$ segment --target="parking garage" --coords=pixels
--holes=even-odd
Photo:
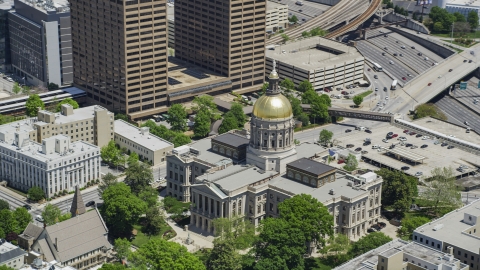
[[[391,149],[386,149],[386,152],[389,153],[393,154],[397,159],[402,159],[409,160],[414,163],[423,163],[423,162],[426,157],[423,156],[409,151],[403,148],[397,147],[399,148],[395,147]]]

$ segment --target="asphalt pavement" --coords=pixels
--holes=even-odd
[[[3,187],[0,187],[0,199],[4,200],[8,202],[10,206],[10,209],[13,210],[26,204],[27,204],[26,199],[22,196],[13,194],[13,191],[11,191]]]
[[[478,122],[478,115],[474,113],[468,109],[464,107],[461,103],[449,96],[446,96],[441,99],[435,103],[446,115],[450,122],[459,125],[467,127],[464,123],[466,120],[469,124],[469,128],[470,127],[475,130],[480,131],[480,122]]]

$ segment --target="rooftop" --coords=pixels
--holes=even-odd
[[[306,70],[312,71],[335,65],[342,65],[346,62],[363,59],[365,58],[353,47],[349,46],[342,43],[319,37],[313,37],[304,39],[275,47],[274,50],[270,49],[266,49],[266,57],[277,60],[277,61]]]
[[[272,1],[267,1],[267,7],[266,5],[267,12],[271,10],[271,9],[280,8],[287,8],[288,10],[288,5],[283,4],[274,2]]]
[[[288,163],[286,167],[292,167],[292,168],[301,170],[315,175],[318,176],[328,173],[335,172],[336,168],[324,164],[304,157],[292,162]]]
[[[69,4],[67,0],[17,0],[35,8],[45,13],[57,12],[58,13],[65,13],[70,12],[70,9]]]
[[[31,119],[26,119],[9,123],[8,124],[0,125],[0,133],[9,133],[13,134],[16,132],[20,133],[34,131],[33,123],[36,121],[34,119],[30,118]]]
[[[447,6],[456,5],[473,7],[480,7],[480,3],[474,0],[450,0],[447,2]]]
[[[148,132],[142,133],[141,128],[136,127],[133,125],[124,121],[120,119],[119,120],[115,120],[114,125],[115,134],[117,134],[131,141],[133,141],[137,144],[143,147],[152,151],[162,150],[168,147],[173,147],[173,144],[167,141]]]
[[[220,79],[228,79],[227,76],[223,76],[215,73],[211,71],[179,59],[174,57],[168,57],[168,79],[169,91],[173,92],[177,89],[185,87],[202,83],[214,82]]]
[[[314,143],[310,143],[306,142],[296,146],[297,156],[299,159],[302,158],[310,158],[315,156],[319,157],[320,156],[324,153],[328,152],[329,151],[319,145]]]
[[[231,159],[225,157],[219,154],[215,153],[211,151],[211,138],[207,138],[195,142],[187,146],[182,146],[188,148],[189,152],[184,155],[195,158],[209,163],[215,165],[219,165],[227,163],[225,162],[232,163]],[[195,154],[190,150],[195,150]]]
[[[10,243],[5,241],[4,239],[0,239],[0,264],[1,264],[12,259],[23,255],[27,253],[18,247]]]
[[[73,114],[67,116],[60,113],[54,113],[55,115],[55,124],[61,124],[85,120],[93,119],[94,117],[94,112],[97,111],[108,110],[98,105],[94,105],[92,106],[85,107],[81,108],[78,108],[73,110]],[[113,113],[109,112],[112,116],[113,118]]]
[[[236,148],[241,146],[244,145],[248,145],[250,140],[245,137],[234,133],[229,132],[212,138],[212,141],[216,141]]]
[[[434,238],[469,251],[478,254],[480,245],[480,237],[464,232],[473,226],[464,222],[464,215],[467,214],[479,217],[480,215],[480,199],[479,199],[459,209],[453,211],[436,220],[430,222],[418,228],[413,232],[415,233]],[[436,226],[440,224],[444,226]]]

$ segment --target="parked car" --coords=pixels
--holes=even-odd
[[[85,206],[88,207],[95,205],[95,201],[90,201],[86,203]]]
[[[44,220],[41,215],[36,215],[35,220],[36,220],[42,223],[44,222]]]
[[[428,83],[428,86],[431,86],[431,83]]]
[[[382,222],[380,222],[376,223],[382,228],[385,228],[386,227],[386,223]]]
[[[388,139],[383,139],[382,142],[387,143],[389,142]]]
[[[351,129],[347,129],[346,128],[345,133],[348,133],[352,131]]]
[[[368,151],[364,150],[360,152],[362,153],[360,154],[368,154]]]
[[[408,143],[404,146],[409,147],[413,146],[413,144],[409,143]]]
[[[440,141],[436,140],[434,143],[434,145],[436,145],[440,144]]]
[[[405,133],[409,132],[409,130],[404,130],[403,133]]]
[[[377,230],[373,228],[368,228],[367,231],[367,233],[377,232]]]
[[[405,171],[410,169],[411,168],[407,166],[403,166],[402,168],[401,166],[401,170]]]
[[[371,144],[371,142],[369,141],[367,141],[363,143],[363,146],[367,146]]]
[[[392,136],[394,133],[393,132],[389,132],[388,131],[387,136]]]
[[[412,136],[418,133],[412,131],[408,134]]]
[[[426,144],[424,144],[420,147],[423,148],[427,148],[429,146]]]
[[[368,129],[366,130],[365,131],[365,132],[371,134],[372,132],[372,131]]]
[[[446,148],[448,149],[453,149],[454,147],[455,146],[451,145]]]
[[[340,160],[339,159],[338,164],[343,164],[344,162],[344,160]]]
[[[423,172],[417,172],[416,171],[415,176],[419,177],[417,176],[422,176],[423,174]]]
[[[426,140],[431,138],[428,136],[424,136],[423,135],[422,140]]]
[[[424,135],[418,134],[415,136],[418,138],[423,136]]]
[[[375,224],[370,227],[376,230],[379,231],[383,228],[381,227],[377,224]]]
[[[398,137],[398,134],[394,134],[390,137],[394,138]]]
[[[448,145],[449,144],[445,142],[440,145],[443,147]]]
[[[469,60],[468,63],[472,63],[472,60]]]
[[[404,137],[399,137],[398,140],[403,141],[405,141],[408,140]]]
[[[417,146],[413,145],[412,144],[411,149],[415,149],[419,147]]]
[[[453,70],[454,69],[449,69],[449,72],[452,72]]]
[[[24,208],[28,210],[31,210],[32,209],[30,205],[26,204],[22,206],[24,207]]]
[[[359,152],[363,149],[359,147],[354,150],[357,152]]]
[[[352,144],[347,144],[346,146],[347,148],[351,148],[355,146]]]

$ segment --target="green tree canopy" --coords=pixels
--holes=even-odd
[[[186,110],[184,106],[180,104],[173,104],[168,111],[169,118],[166,121],[171,125],[171,129],[174,131],[180,131],[182,132],[186,130],[187,126],[187,114]]]
[[[209,95],[204,95],[200,96],[196,96],[193,101],[192,100],[193,105],[192,109],[198,114],[203,108],[204,112],[208,112],[208,115],[211,120],[216,120],[220,119],[220,115],[217,106],[214,101],[214,97],[213,97]]]
[[[233,243],[234,248],[238,250],[249,248],[253,243],[255,239],[255,226],[250,222],[246,220],[243,216],[238,216],[236,215],[231,218],[217,218],[212,221],[213,224],[216,229],[215,231],[217,239]]]
[[[159,196],[158,191],[150,186],[145,186],[138,194],[138,198],[139,198],[147,204],[147,207],[158,207],[159,204],[158,197]]]
[[[297,23],[298,22],[298,18],[294,15],[292,15],[289,19],[289,21],[293,23]]]
[[[43,102],[40,98],[38,94],[34,94],[30,95],[26,102],[26,114],[31,117],[33,117],[37,116],[39,108],[44,109],[45,109],[45,106]]]
[[[264,95],[268,89],[269,87],[269,83],[267,82],[265,82],[262,86],[261,88],[260,95]]]
[[[214,246],[211,252],[207,261],[207,269],[214,270],[238,270],[242,269],[241,260],[240,256],[235,247],[233,242],[225,240],[215,239],[214,242]]]
[[[417,228],[431,221],[429,219],[425,217],[424,217],[418,216],[420,217],[414,217],[406,218],[402,219],[402,228],[398,230],[398,234],[402,239],[407,240],[412,240],[413,231]]]
[[[447,119],[444,113],[437,108],[434,104],[422,104],[416,107],[414,118],[415,119],[419,119],[428,116],[436,118],[443,120]]]
[[[352,242],[351,248],[348,253],[351,258],[356,257],[367,252],[379,247],[391,241],[393,239],[381,232],[373,232],[361,238],[356,242]]]
[[[10,209],[9,204],[6,200],[1,200],[0,198],[0,210],[6,209],[8,210]]]
[[[116,252],[116,256],[119,261],[128,258],[128,257],[131,252],[130,253],[131,243],[125,238],[116,238],[114,242],[114,249]]]
[[[351,154],[349,154],[345,163],[347,164],[344,167],[344,169],[348,171],[352,171],[356,169],[358,166],[358,162],[355,156]]]
[[[114,140],[110,140],[108,144],[102,147],[101,148],[100,154],[103,161],[109,163],[115,163],[118,159],[120,154],[121,154],[119,149],[117,148],[115,143]]]
[[[281,34],[281,37],[284,43],[285,43],[289,40],[290,40],[289,36],[286,34]]]
[[[63,104],[70,104],[73,108],[74,109],[78,109],[79,107],[78,103],[74,100],[70,98],[66,98],[57,104],[56,108],[56,112],[60,112]]]
[[[320,94],[319,101],[322,103],[328,106],[329,107],[331,107],[331,98],[326,94],[322,94],[321,96]]]
[[[300,83],[297,89],[299,91],[304,93],[310,90],[314,91],[315,93],[315,91],[312,85],[309,80],[304,80],[304,81]]]
[[[353,97],[353,100],[354,104],[358,107],[363,101],[363,97],[358,95],[357,95]]]
[[[145,232],[149,235],[158,235],[165,224],[163,212],[161,212],[159,207],[157,205],[153,205],[153,206],[148,207],[146,211],[145,222]]]
[[[44,209],[41,215],[46,225],[49,226],[56,224],[59,220],[59,218],[61,215],[61,211],[58,207],[51,204],[47,204]]]
[[[59,88],[59,86],[57,84],[53,83],[49,83],[48,86],[48,90],[50,91],[54,90],[58,90]]]
[[[116,121],[117,120],[123,120],[127,122],[129,122],[129,119],[127,115],[119,113],[116,113],[114,117]]]
[[[301,114],[297,116],[297,119],[302,122],[302,126],[308,126],[310,123],[308,115],[305,113],[301,113]]]
[[[146,212],[146,203],[141,200],[132,193],[130,187],[123,183],[118,183],[109,187],[103,192],[102,197],[104,203],[101,209],[102,216],[104,219],[112,235],[130,235],[134,224],[138,221],[140,215]]]
[[[455,15],[450,13],[444,9],[441,8],[437,6],[433,6],[430,10],[429,16],[431,19],[434,25],[434,31],[442,31],[446,30],[446,31],[450,30],[452,25],[456,20],[457,19]],[[441,24],[441,29],[440,27],[438,24]]]
[[[138,163],[139,159],[139,157],[137,153],[135,152],[131,152],[127,160],[127,163],[130,164]]]
[[[0,227],[4,233],[8,235],[8,234],[12,232],[19,233],[19,227],[18,222],[15,217],[12,211],[11,211],[7,209],[4,209],[0,211],[0,218],[1,222],[0,223]]]
[[[469,12],[467,18],[467,22],[469,23],[472,30],[475,31],[477,30],[479,23],[479,17],[477,12],[473,10]]]
[[[292,111],[294,116],[297,116],[303,113],[303,110],[301,106],[301,101],[297,98],[292,95],[286,95],[286,96],[289,100],[292,107]]]
[[[33,221],[32,217],[28,211],[28,210],[23,207],[17,207],[13,212],[14,217],[16,220],[18,224],[18,233],[19,233],[23,232],[28,225],[29,223]]]
[[[176,132],[172,130],[167,129],[165,126],[161,125],[156,125],[155,121],[149,120],[147,122],[142,125],[142,127],[149,127],[152,134],[157,136],[174,144],[174,147],[177,147],[190,143],[191,141],[190,137],[186,135],[181,132]]]
[[[302,103],[304,104],[308,104],[321,103],[320,98],[320,96],[312,89],[310,89],[308,90],[302,94]]]
[[[29,189],[27,195],[29,199],[29,200],[34,201],[39,201],[45,198],[45,194],[43,190],[39,187],[35,186]]]
[[[193,129],[195,136],[200,137],[204,137],[208,135],[210,131],[211,120],[209,111],[206,109],[200,109],[197,113],[195,119],[195,121]]]
[[[415,177],[409,176],[404,173],[400,171],[394,170],[393,171],[383,168],[375,172],[383,178],[382,193],[382,206],[387,207],[392,207],[398,212],[403,212],[408,210],[413,200],[413,198],[417,196],[417,180]]]
[[[458,12],[454,12],[453,14],[455,18],[455,22],[466,22],[466,19],[464,15]]]
[[[316,119],[318,119],[318,118],[326,122],[328,118],[329,120],[328,107],[326,104],[319,101],[317,101],[311,104],[311,116]]]
[[[23,89],[19,86],[18,82],[14,82],[12,88],[12,92],[15,94],[19,94],[22,90]]]
[[[294,90],[295,88],[295,84],[290,79],[286,78],[282,81],[281,80],[280,86],[288,90]]]
[[[324,145],[328,144],[332,139],[334,133],[328,130],[324,129],[320,132],[319,137],[319,142]]]
[[[461,194],[458,188],[455,183],[456,178],[452,168],[451,167],[445,168],[446,167],[441,168],[437,167],[431,171],[431,178],[425,184],[422,188],[421,192],[419,192],[420,198],[422,198],[430,208],[433,213],[437,215],[440,213],[440,210],[445,211],[452,210],[458,208],[462,206]]]
[[[66,213],[62,215],[59,216],[58,221],[58,222],[62,222],[71,218],[72,216],[73,215],[69,212],[67,213]]]
[[[117,183],[117,177],[111,173],[109,171],[101,180],[98,186],[98,191],[100,195],[101,196],[104,191],[109,187]]]
[[[138,194],[142,191],[147,187],[154,181],[153,174],[151,168],[147,164],[138,162],[137,163],[129,164],[129,166],[125,172],[125,176],[124,183],[130,186],[131,190],[134,194]]]
[[[137,269],[158,269],[181,270],[204,270],[206,268],[198,257],[187,251],[186,247],[174,242],[170,242],[160,238],[155,238],[150,240],[136,251],[129,256],[129,262]]]
[[[115,264],[109,263],[105,263],[98,269],[103,270],[122,270],[126,269],[125,266],[119,263],[113,263]]]
[[[436,32],[442,32],[444,30],[443,26],[441,22],[435,22],[433,25],[433,30]]]
[[[220,126],[218,131],[220,135],[234,129],[237,129],[239,125],[237,120],[235,116],[229,112],[225,114],[225,115],[221,125]]]
[[[243,106],[241,104],[237,103],[233,103],[229,112],[230,113],[236,118],[238,125],[239,128],[243,128],[243,127],[247,120],[247,116],[245,114],[243,110]]]

